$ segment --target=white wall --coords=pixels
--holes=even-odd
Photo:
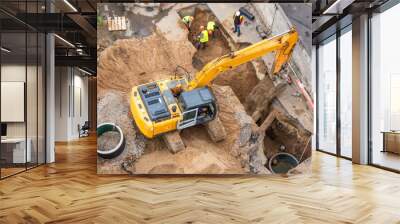
[[[1,81],[11,81],[26,82],[25,78],[26,74],[26,70],[27,68],[29,85],[27,89],[27,106],[31,108],[27,112],[27,119],[29,123],[28,126],[28,138],[30,133],[32,133],[29,128],[33,127],[36,136],[36,123],[37,117],[36,113],[32,113],[32,111],[36,111],[37,101],[36,96],[36,79],[32,79],[29,75],[34,74],[36,77],[36,67],[28,65],[26,69],[25,65],[12,64],[6,64],[1,66]],[[8,137],[25,137],[25,122],[7,122],[7,133]],[[2,110],[6,110],[8,108],[1,108]]]
[[[86,77],[81,76],[81,72],[77,75],[75,70],[74,80],[73,85],[74,86],[72,94],[71,98],[75,102],[71,102],[71,105],[73,105],[73,108],[71,108],[72,114],[71,113],[72,117],[71,121],[71,130],[70,135],[72,139],[79,138],[78,125],[83,125],[85,121],[88,121],[88,78]]]
[[[55,124],[56,128],[55,139],[57,141],[67,141],[79,138],[78,125],[83,125],[88,119],[88,78],[84,76],[79,70],[69,67],[56,67],[56,80],[55,84],[56,88],[55,95]]]
[[[24,105],[21,112],[26,113],[27,117],[26,121],[20,122],[7,122],[7,137],[12,138],[25,138],[25,134],[29,140],[30,139],[32,154],[32,161],[35,162],[38,157],[40,163],[44,163],[44,146],[45,148],[44,136],[45,132],[44,127],[45,123],[44,116],[44,85],[44,75],[42,72],[42,67],[38,67],[29,65],[26,68],[25,64],[3,64],[1,67],[1,81],[17,81],[26,83],[26,109]],[[1,110],[7,110],[11,108],[1,108]],[[37,157],[37,153],[40,155]]]
[[[1,80],[4,81],[18,81],[25,82],[25,65],[2,65],[1,68]],[[10,122],[12,123],[7,123],[7,137],[25,137],[25,123],[23,122]],[[2,108],[0,109],[4,110],[7,108]]]
[[[55,141],[68,141],[68,133],[69,101],[69,97],[68,95],[69,91],[70,77],[68,71],[70,70],[66,67],[56,67],[55,70]]]
[[[75,86],[81,88],[82,93],[81,91],[82,97],[81,99],[82,103],[82,116],[79,116],[80,120],[80,122],[84,122],[88,120],[88,78],[80,75],[75,75]]]

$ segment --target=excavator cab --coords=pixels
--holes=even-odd
[[[179,104],[183,111],[182,115],[182,119],[178,121],[177,129],[180,130],[193,126],[205,123],[214,119],[216,115],[216,105],[214,96],[208,87],[204,87],[181,93],[179,97]]]

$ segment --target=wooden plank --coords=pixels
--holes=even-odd
[[[124,16],[120,17],[109,17],[107,18],[108,30],[111,31],[123,31],[127,29],[126,22],[126,17]]]

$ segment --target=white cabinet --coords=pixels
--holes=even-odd
[[[2,139],[1,142],[2,145],[7,145],[7,147],[11,147],[12,149],[12,162],[15,163],[20,163],[31,162],[32,160],[32,155],[31,150],[32,146],[32,142],[30,138],[29,137],[25,143],[25,138],[9,138],[7,139]],[[27,143],[26,152],[25,149],[25,144]]]

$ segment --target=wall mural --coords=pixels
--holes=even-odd
[[[290,174],[305,173],[310,170],[311,150],[311,139],[313,128],[313,102],[311,88],[311,4],[240,3],[236,4],[206,3],[98,3],[97,32],[98,66],[97,99],[98,127],[97,170],[98,174]]]

